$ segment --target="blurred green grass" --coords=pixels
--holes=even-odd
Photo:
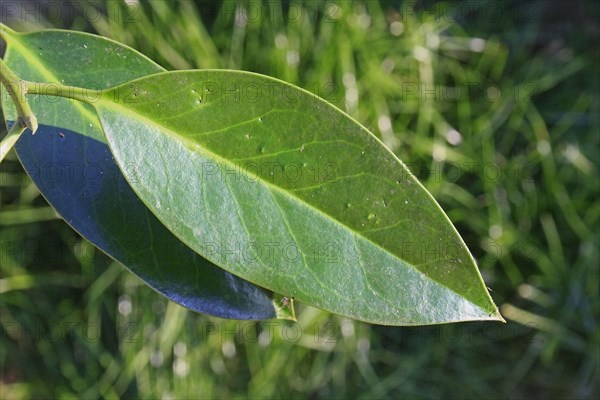
[[[352,321],[301,305],[298,310],[298,324],[271,321],[256,323],[229,321],[195,314],[165,300],[83,240],[55,216],[20,167],[14,155],[0,166],[0,368],[0,398],[7,398],[474,398],[487,397],[597,398],[600,388],[599,272],[600,161],[597,3],[585,2],[535,1],[525,3],[482,1],[463,3],[369,1],[251,2],[151,1],[69,2],[75,12],[52,13],[46,1],[25,16],[14,14],[10,26],[22,30],[53,26],[95,32],[133,46],[169,69],[196,68],[235,68],[264,73],[295,83],[332,102],[367,126],[406,162],[448,213],[478,261],[482,273],[508,323],[503,325],[475,323],[415,328],[380,327]]]

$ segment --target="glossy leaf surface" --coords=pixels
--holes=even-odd
[[[244,72],[207,70],[171,72],[140,79],[106,91],[95,105],[113,154],[136,193],[165,225],[190,247],[218,265],[250,281],[287,296],[342,315],[374,323],[397,325],[429,324],[469,320],[501,319],[486,289],[468,249],[438,204],[397,158],[371,133],[333,106],[303,90],[272,78]]]
[[[128,268],[159,292],[176,302],[197,311],[223,317],[243,319],[262,319],[275,317],[275,309],[268,294],[263,290],[217,267],[188,248],[164,227],[144,205],[130,188],[111,156],[94,109],[87,104],[67,99],[43,96],[27,96],[41,126],[35,135],[24,134],[16,144],[16,151],[23,165],[48,201],[72,227],[94,244]],[[28,34],[6,33],[8,45],[5,61],[21,78],[38,82],[56,82],[94,89],[102,89],[142,76],[162,71],[163,69],[132,49],[100,37],[79,33],[53,30]],[[3,98],[3,109],[8,120],[14,120],[16,114],[8,98]]]

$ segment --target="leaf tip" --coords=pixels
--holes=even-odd
[[[489,319],[492,320],[504,323],[508,322],[503,318],[498,308],[496,308],[495,311],[489,314]]]

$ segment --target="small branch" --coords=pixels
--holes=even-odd
[[[8,132],[6,136],[0,143],[0,163],[4,159],[7,154],[12,148],[25,130],[26,128],[20,125],[19,123],[15,122],[11,127]]]
[[[37,119],[33,113],[25,97],[27,93],[27,86],[26,82],[19,78],[4,62],[0,57],[0,81],[5,87],[9,95],[13,101],[17,110],[18,116],[18,124],[25,128],[31,129],[34,134],[38,127]]]
[[[23,81],[27,94],[35,94],[49,96],[55,96],[77,100],[90,104],[98,100],[101,93],[101,91],[92,89],[61,85],[57,83],[43,83]]]

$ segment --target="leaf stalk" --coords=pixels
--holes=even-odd
[[[28,92],[27,82],[19,78],[4,62],[0,57],[0,81],[5,87],[17,110],[18,119],[18,123],[21,127],[31,129],[32,133],[35,133],[38,127],[37,119],[33,113],[27,101],[25,96]]]
[[[0,143],[0,163],[3,160],[10,150],[15,144],[25,130],[26,128],[22,126],[18,123],[14,123],[9,130],[7,135]]]
[[[102,91],[91,89],[72,86],[63,85],[56,83],[44,83],[24,81],[27,93],[48,96],[53,96],[67,98],[76,100],[91,104],[99,100]]]

